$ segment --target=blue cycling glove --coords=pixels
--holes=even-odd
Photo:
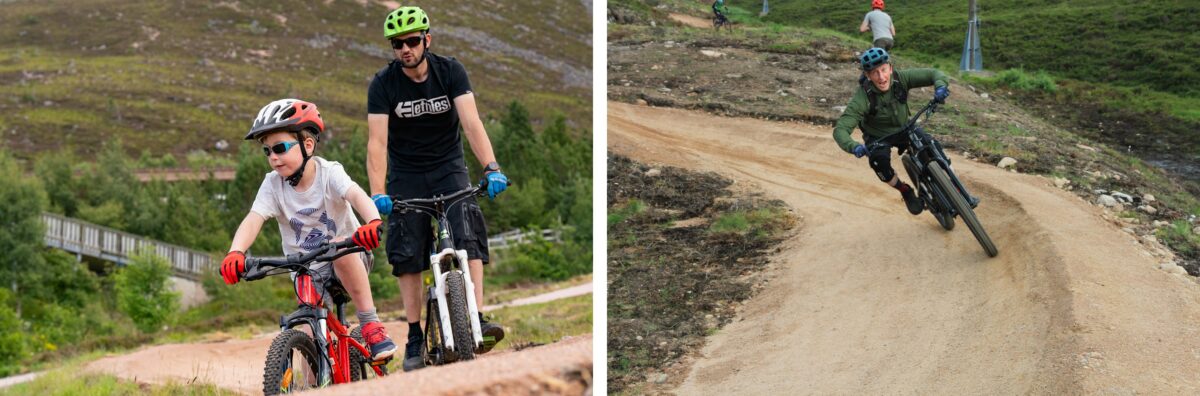
[[[489,173],[485,176],[488,183],[487,189],[489,198],[493,199],[507,188],[508,184],[508,180],[506,176],[499,171],[494,171]]]
[[[950,94],[948,86],[942,86],[935,89],[934,99],[939,103],[945,103],[945,100]]]
[[[852,152],[856,157],[857,158],[862,158],[862,157],[867,155],[868,151],[864,145],[860,144],[859,143],[852,151]]]
[[[393,207],[393,203],[391,197],[385,194],[377,194],[372,196],[373,201],[381,215],[387,215],[392,213]]]

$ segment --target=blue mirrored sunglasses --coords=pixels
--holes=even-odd
[[[297,141],[289,141],[287,142],[281,142],[268,147],[264,146],[263,148],[264,154],[269,157],[272,151],[276,154],[282,155],[292,148],[294,146],[300,143]]]

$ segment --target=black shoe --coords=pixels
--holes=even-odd
[[[909,212],[914,215],[918,215],[922,212],[924,208],[924,204],[914,193],[911,188],[906,191],[901,193],[906,205]]]
[[[424,359],[421,355],[421,348],[425,341],[423,337],[418,339],[410,339],[406,345],[405,357],[403,363],[403,371],[407,372],[423,368],[425,367]]]
[[[483,341],[481,346],[477,349],[476,353],[481,354],[489,352],[497,344],[504,338],[504,331],[502,327],[496,324],[491,323],[483,319],[481,313],[480,318],[480,325]]]

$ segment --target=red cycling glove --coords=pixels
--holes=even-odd
[[[220,273],[223,278],[225,283],[231,285],[237,283],[240,279],[241,274],[245,271],[245,256],[243,252],[239,251],[232,251],[227,254],[221,265]]]
[[[362,226],[357,230],[352,238],[352,242],[356,245],[364,248],[368,250],[372,250],[379,246],[380,239],[380,235],[379,227],[382,223],[380,219],[371,220],[368,224]]]

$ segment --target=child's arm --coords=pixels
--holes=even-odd
[[[371,198],[365,192],[361,187],[356,184],[352,184],[346,191],[345,198],[364,221],[364,223],[368,223],[381,217],[379,212]]]
[[[381,235],[379,228],[382,223],[376,206],[358,184],[351,183],[347,189],[344,197],[366,223],[357,230],[351,239],[355,244],[368,250],[373,250],[379,246]]]
[[[229,252],[237,251],[244,252],[252,245],[260,231],[265,221],[264,217],[254,212],[249,212],[239,226],[235,233]]]
[[[252,211],[244,219],[235,233],[229,252],[221,263],[220,273],[226,284],[232,285],[238,282],[245,270],[245,251],[252,245],[265,221],[264,217]]]

